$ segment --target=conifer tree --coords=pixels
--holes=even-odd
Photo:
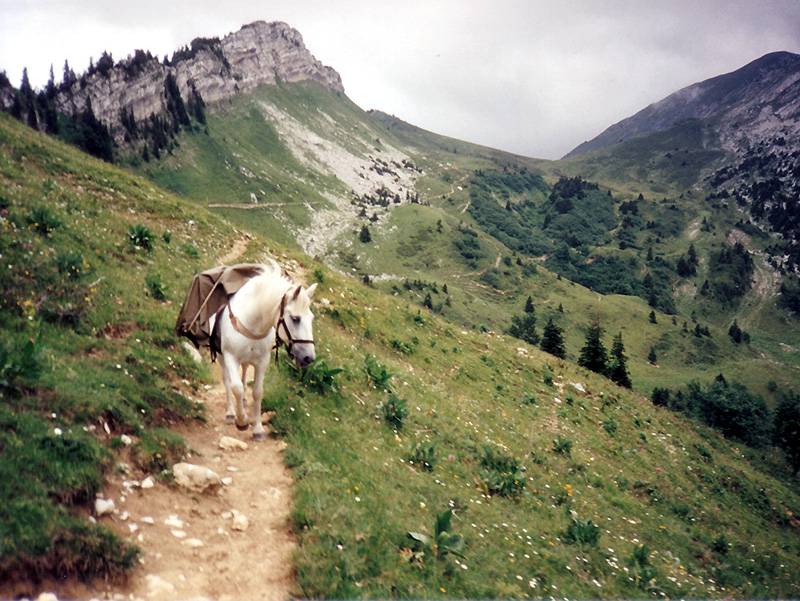
[[[20,101],[23,115],[25,115],[27,124],[34,129],[38,129],[38,121],[36,109],[35,95],[30,83],[28,75],[27,68],[23,68],[22,78],[19,90]]]
[[[359,234],[359,238],[360,242],[364,243],[368,243],[372,241],[371,233],[367,225],[363,224]]]
[[[783,450],[795,474],[800,473],[800,395],[793,392],[782,397],[775,410],[774,419],[774,443]]]
[[[608,377],[617,384],[626,388],[631,388],[632,384],[627,366],[627,360],[625,353],[624,345],[621,332],[614,338],[611,353],[611,363],[608,372]]]
[[[598,322],[594,322],[588,330],[584,347],[581,349],[578,364],[585,368],[598,373],[605,374],[607,370],[607,365],[608,361],[607,352],[602,341],[603,330]]]
[[[656,315],[654,311],[652,309],[649,315],[649,322],[655,324],[657,323]]]
[[[527,313],[533,313],[535,312],[535,308],[532,297],[528,296],[525,304],[524,311]]]
[[[523,315],[513,316],[511,324],[509,328],[508,333],[513,336],[534,345],[539,342],[539,337],[536,331],[536,322],[535,307],[532,299],[529,295],[525,305]]]
[[[424,298],[423,302],[423,306],[431,310],[433,309],[433,305],[432,298],[430,292],[428,292]]]
[[[743,341],[743,332],[735,319],[728,331],[730,337],[734,343],[739,344]]]
[[[657,356],[654,347],[651,347],[649,352],[648,355],[648,362],[654,366],[657,362]]]
[[[543,351],[560,358],[565,358],[566,352],[563,337],[563,333],[560,327],[550,318],[544,328],[540,347]]]

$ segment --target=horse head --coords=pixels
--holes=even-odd
[[[316,283],[306,288],[299,285],[286,293],[277,333],[278,337],[288,346],[288,350],[298,367],[306,367],[316,359],[313,335],[313,322],[314,316],[311,310],[311,302],[317,286]]]

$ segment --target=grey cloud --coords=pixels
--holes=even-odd
[[[433,131],[532,156],[555,158],[619,120],[683,86],[734,69],[772,50],[800,51],[800,3],[790,0],[763,2],[713,0],[660,2],[608,1],[529,2],[520,0],[375,2],[274,0],[269,2],[144,0],[136,3],[70,0],[65,2],[0,0],[0,66],[17,82],[23,65],[28,65],[34,84],[44,84],[51,61],[58,73],[65,57],[79,70],[106,48],[119,58],[141,47],[162,55],[198,36],[222,35],[256,19],[286,21],[301,31],[309,48],[321,60],[339,70],[350,97],[363,108],[379,108]]]

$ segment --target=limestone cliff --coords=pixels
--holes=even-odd
[[[312,80],[338,92],[344,91],[339,74],[333,68],[322,65],[306,48],[300,33],[285,23],[256,21],[221,39],[197,38],[187,47],[176,51],[170,61],[162,62],[141,51],[115,64],[104,66],[99,62],[96,68],[60,88],[56,101],[59,110],[70,115],[82,111],[89,99],[96,117],[108,126],[117,142],[124,142],[123,112],[132,113],[136,122],[141,122],[153,115],[168,114],[169,95],[166,90],[167,77],[171,74],[175,78],[183,101],[188,101],[196,91],[205,103],[213,103],[253,89],[261,85]]]

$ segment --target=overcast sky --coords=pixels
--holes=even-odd
[[[28,67],[33,85],[44,85],[52,62],[58,79],[65,57],[78,72],[107,48],[117,60],[141,47],[161,56],[199,36],[222,36],[253,20],[282,20],[299,29],[313,55],[340,72],[347,94],[364,109],[377,108],[436,132],[532,156],[555,159],[612,124],[685,85],[734,69],[772,50],[800,51],[800,1],[693,0],[689,1],[581,1],[465,0],[455,1],[233,0],[140,0],[124,2],[101,0],[0,0],[0,65],[17,86],[23,65]]]

